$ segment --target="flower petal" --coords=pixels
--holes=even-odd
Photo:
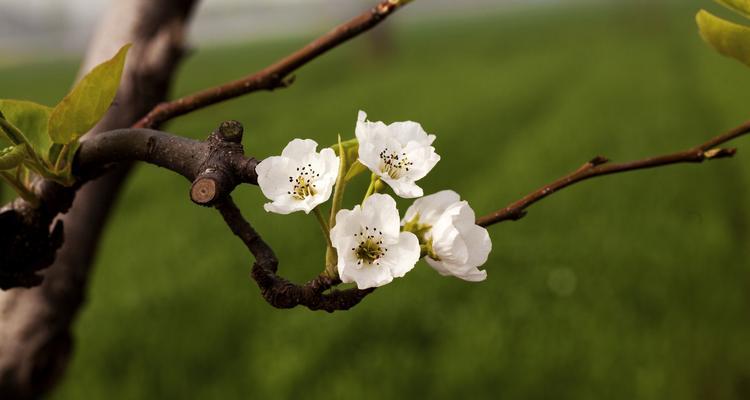
[[[362,209],[362,224],[371,229],[377,228],[381,232],[384,237],[394,241],[398,240],[400,228],[399,215],[395,200],[389,195],[376,193],[367,198],[363,204]]]
[[[435,135],[428,135],[419,123],[411,121],[404,121],[402,122],[395,122],[388,125],[389,129],[393,132],[398,141],[404,145],[413,141],[422,146],[430,146],[435,139]]]
[[[434,260],[429,257],[425,257],[425,261],[434,269],[443,276],[453,276],[466,281],[475,282],[484,281],[487,277],[487,272],[474,267],[457,274],[456,272],[461,266],[452,265],[452,264]]]
[[[418,123],[410,121],[398,122],[386,125],[381,122],[371,122],[366,120],[366,113],[360,111],[355,129],[355,133],[359,143],[358,160],[391,187],[398,196],[409,198],[419,197],[423,195],[422,189],[414,182],[424,177],[436,164],[441,159],[430,144],[435,140],[435,135],[428,135]]]
[[[361,208],[358,204],[353,210],[342,209],[337,212],[335,219],[336,223],[334,227],[331,229],[330,234],[334,247],[338,248],[337,243],[344,243],[344,240],[348,237],[353,237],[355,233],[359,233],[361,229],[360,221],[362,212]]]
[[[402,221],[402,224],[412,221],[415,217],[419,216],[419,224],[434,225],[445,210],[451,205],[460,201],[460,196],[454,190],[443,190],[420,198],[414,201],[412,205],[406,212]]]
[[[451,275],[467,281],[480,281],[486,279],[486,271],[481,271],[477,268],[486,262],[492,246],[490,238],[486,229],[475,225],[475,214],[467,202],[462,201],[448,207],[432,229],[432,238],[433,252],[440,260],[426,257],[426,261],[442,275]]]
[[[388,267],[394,277],[402,277],[408,272],[412,270],[420,258],[420,247],[418,239],[412,232],[401,232],[397,243],[388,247],[388,251],[382,260],[381,265]]]
[[[256,167],[256,172],[258,175],[258,183],[263,193],[267,198],[272,199],[282,195],[286,195],[289,190],[288,178],[294,174],[295,166],[288,157],[272,156],[261,161]]]
[[[389,185],[393,189],[395,194],[403,198],[415,198],[423,196],[424,192],[422,188],[417,185],[414,181],[410,181],[402,179],[393,179],[386,175],[387,176],[381,176],[382,181]]]
[[[283,150],[281,155],[284,157],[287,157],[294,160],[303,161],[305,157],[312,153],[315,153],[318,145],[314,140],[308,139],[297,139],[299,138],[291,140]]]
[[[338,174],[338,168],[340,160],[332,149],[323,149],[320,153],[316,153],[317,142],[307,139],[294,139],[284,149],[281,156],[270,157],[260,162],[256,168],[258,175],[258,183],[264,195],[272,201],[263,207],[268,211],[283,214],[299,211],[309,212],[329,199]],[[305,185],[303,190],[295,185]]]
[[[382,266],[370,265],[359,267],[359,269],[353,266],[339,267],[339,274],[340,278],[343,283],[350,283],[355,282],[359,290],[375,287],[379,287],[392,282],[393,277],[388,269]]]

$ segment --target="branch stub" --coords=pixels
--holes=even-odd
[[[223,140],[237,143],[241,142],[244,130],[243,126],[240,122],[233,120],[223,121],[220,125],[217,132],[219,137]]]
[[[200,177],[195,181],[193,182],[190,193],[191,199],[196,204],[205,206],[210,204],[215,201],[218,193],[216,181],[209,177]]]

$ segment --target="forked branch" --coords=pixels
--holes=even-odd
[[[321,275],[303,285],[294,284],[277,275],[278,261],[274,253],[243,216],[231,197],[232,190],[240,183],[257,184],[256,159],[245,156],[241,143],[242,126],[232,121],[223,124],[204,141],[196,141],[149,129],[135,129],[107,132],[82,143],[72,171],[78,178],[76,187],[66,188],[43,180],[35,187],[43,206],[33,211],[20,200],[0,211],[0,215],[27,230],[27,237],[40,237],[39,242],[57,242],[59,228],[50,234],[49,227],[56,214],[66,211],[76,190],[83,182],[96,176],[111,164],[127,161],[142,161],[172,170],[191,181],[190,198],[197,204],[215,207],[234,234],[240,238],[256,260],[252,269],[252,276],[260,288],[263,296],[273,307],[288,308],[302,305],[314,310],[346,310],[356,305],[373,290],[336,290],[339,280]],[[157,106],[134,127],[154,127],[170,119],[222,101],[259,90],[270,90],[286,86],[293,71],[339,44],[373,27],[406,2],[386,0],[374,8],[342,25],[289,56],[253,75]],[[477,225],[488,226],[504,221],[521,219],[531,205],[568,186],[595,177],[680,163],[698,163],[708,160],[734,156],[736,149],[718,147],[750,132],[750,120],[734,129],[688,150],[624,163],[609,163],[605,157],[596,157],[573,172],[533,192],[502,209],[477,219]],[[7,277],[10,286],[29,286],[39,282],[33,275],[54,255],[54,247],[30,257],[14,260],[27,266],[12,271]],[[6,254],[18,249],[10,248],[0,254]]]
[[[87,181],[100,175],[105,167],[117,161],[139,160],[161,165],[159,158],[184,165],[172,165],[173,170],[191,179],[198,175],[191,189],[191,200],[202,205],[211,205],[230,192],[236,184],[244,182],[252,183],[255,160],[237,156],[227,142],[218,147],[235,162],[228,163],[219,160],[221,154],[215,154],[200,165],[189,159],[180,160],[165,153],[159,153],[160,148],[171,150],[188,149],[196,154],[204,154],[194,146],[202,144],[154,132],[139,131],[131,138],[124,131],[94,138],[81,147],[81,153],[77,157],[78,167],[77,182],[71,187],[65,187],[48,180],[36,180],[33,190],[42,203],[37,208],[20,199],[0,208],[0,223],[4,235],[16,236],[15,240],[4,240],[0,246],[0,289],[22,286],[27,287],[39,284],[41,280],[38,271],[48,266],[53,261],[55,250],[60,246],[62,227],[58,223],[53,231],[50,225],[57,215],[68,211],[79,188]],[[286,86],[292,82],[290,74],[319,56],[379,24],[410,0],[383,0],[373,8],[334,29],[295,52],[260,71],[241,79],[201,91],[173,101],[160,104],[147,113],[133,128],[155,128],[174,118],[223,101],[260,90],[271,90]],[[34,245],[45,251],[34,251]],[[24,243],[23,252],[17,243]],[[235,173],[226,173],[227,167]],[[31,236],[37,240],[28,240]]]

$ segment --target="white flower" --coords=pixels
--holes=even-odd
[[[435,139],[435,135],[428,135],[419,124],[411,121],[397,122],[387,125],[382,122],[371,122],[366,120],[367,114],[360,110],[358,117],[355,133],[359,143],[359,161],[391,187],[398,196],[406,198],[415,198],[423,195],[423,191],[415,182],[425,176],[436,164],[441,159],[431,144]]]
[[[417,238],[412,232],[400,232],[399,215],[394,199],[388,195],[374,194],[365,200],[361,208],[358,204],[353,210],[340,210],[336,216],[336,225],[331,230],[331,241],[338,254],[338,270],[341,281],[345,283],[356,282],[358,288],[362,289],[381,286],[391,282],[393,278],[402,277],[415,266],[420,257],[420,246]]]
[[[332,149],[326,148],[316,153],[317,143],[312,140],[293,139],[283,150],[281,156],[268,157],[257,165],[258,183],[264,195],[273,202],[264,204],[265,211],[286,214],[297,211],[308,213],[318,205],[328,200],[331,195],[332,189],[336,181],[340,161]]]
[[[443,276],[454,276],[464,280],[476,282],[485,280],[487,276],[486,271],[477,269],[486,262],[492,247],[491,241],[487,230],[475,224],[475,214],[466,201],[460,201],[460,197],[455,191],[445,190],[416,200],[407,211],[402,222],[406,229],[410,229],[418,233],[421,237],[422,243],[427,244],[428,254],[425,258],[426,262]]]

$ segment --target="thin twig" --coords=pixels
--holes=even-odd
[[[260,71],[237,80],[204,90],[157,106],[132,127],[137,128],[147,128],[156,127],[168,120],[217,103],[256,91],[267,90],[272,90],[289,86],[294,80],[291,73],[328,51],[370,29],[377,25],[406,3],[405,1],[384,0],[371,9],[339,26],[311,42],[302,48]]]
[[[609,163],[605,157],[597,157],[586,163],[573,172],[535,191],[497,211],[477,219],[476,223],[481,226],[488,226],[508,220],[518,220],[526,216],[526,209],[535,203],[564,188],[588,179],[618,173],[682,163],[698,163],[708,160],[731,157],[737,152],[735,148],[716,148],[750,132],[750,120],[725,133],[715,137],[704,143],[685,151],[623,163]]]

